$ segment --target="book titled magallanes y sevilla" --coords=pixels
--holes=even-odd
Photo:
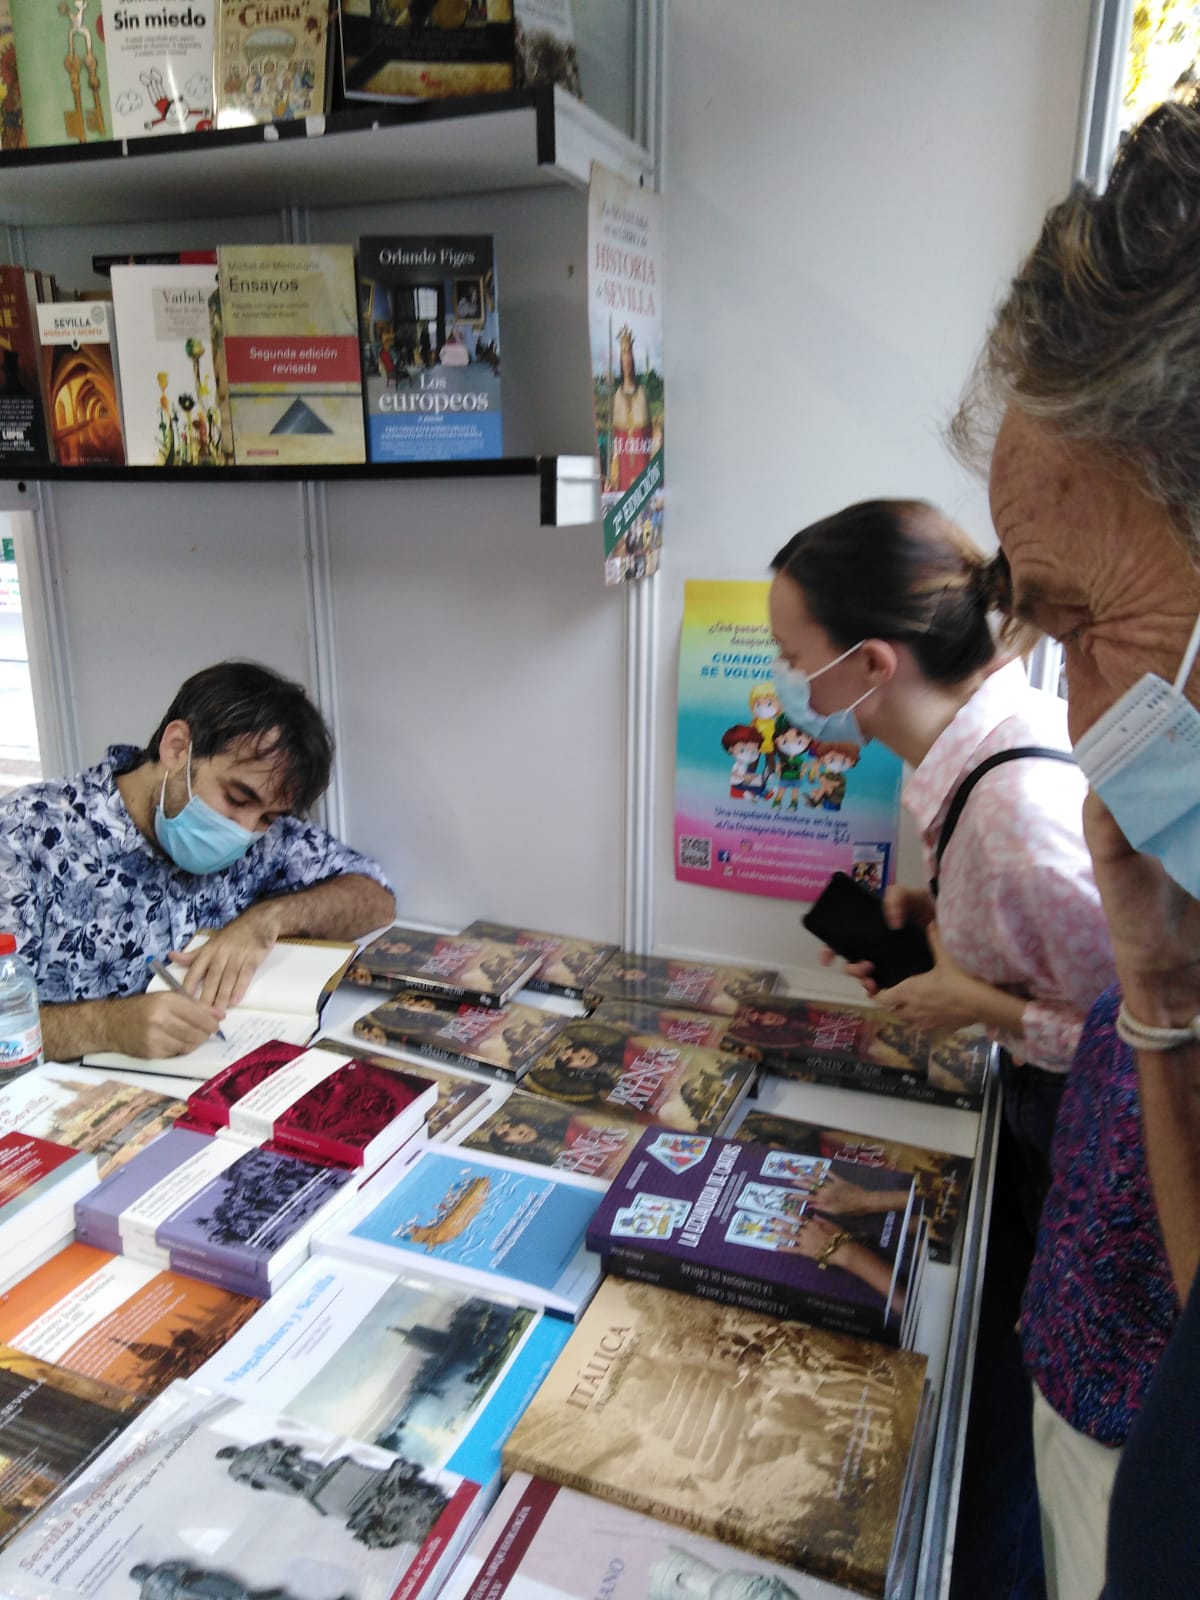
[[[361,392],[361,368],[353,249],[342,245],[220,246],[217,260],[236,465],[322,465],[365,461]]]

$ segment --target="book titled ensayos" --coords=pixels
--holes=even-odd
[[[446,1006],[421,989],[402,989],[352,1025],[355,1035],[370,1043],[397,1046],[429,1060],[494,1075],[509,1082],[518,1082],[542,1051],[564,1027],[569,1019],[534,1006],[512,1002],[496,1010],[477,1005]]]
[[[508,942],[462,934],[441,934],[395,925],[361,950],[346,972],[347,981],[392,992],[402,989],[417,990],[443,1000],[494,1008],[502,1005],[538,970],[543,958],[540,952]]]
[[[598,1208],[586,1238],[610,1272],[770,1314],[900,1344],[911,1342],[916,1310],[907,1297],[919,1232],[912,1175],[888,1169],[855,1169],[851,1164],[722,1139],[690,1137],[655,1128],[644,1131]]]

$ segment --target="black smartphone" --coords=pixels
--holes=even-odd
[[[835,873],[808,912],[801,919],[804,926],[838,954],[850,962],[871,961],[879,988],[888,988],[933,966],[933,956],[923,930],[910,924],[892,930],[885,922],[881,900],[842,872]]]

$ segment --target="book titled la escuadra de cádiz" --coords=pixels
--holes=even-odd
[[[354,249],[341,245],[219,246],[219,287],[236,465],[325,465],[365,461]]]
[[[905,1296],[914,1265],[914,1188],[912,1175],[887,1169],[855,1169],[853,1165],[724,1139],[687,1136],[652,1127],[644,1132],[604,1197],[586,1235],[610,1272],[778,1316],[900,1344],[915,1322]],[[841,1237],[843,1243],[822,1263],[821,1248]],[[821,1210],[826,1190],[837,1197],[830,1212]]]
[[[369,459],[377,462],[492,459],[502,455],[500,337],[493,239],[482,235],[372,235],[359,240],[360,296]]]
[[[881,1344],[610,1276],[604,1282],[503,1450],[505,1473],[524,1472],[634,1509],[872,1596],[884,1595],[924,1387],[925,1357]]]

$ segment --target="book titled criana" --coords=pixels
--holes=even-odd
[[[569,1317],[576,1317],[599,1283],[599,1259],[585,1248],[584,1234],[602,1193],[602,1185],[486,1156],[427,1146],[412,1153],[403,1152],[361,1190],[353,1212],[318,1233],[314,1250],[394,1272],[413,1271],[446,1276],[489,1292],[509,1295]]]
[[[289,122],[325,111],[328,79],[329,0],[210,0],[216,11],[216,123],[221,129],[277,122]]]
[[[595,977],[618,948],[615,944],[577,937],[521,928],[514,925],[478,918],[463,930],[464,935],[482,935],[541,951],[543,962],[526,985],[531,991],[582,1001]]]
[[[354,1177],[348,1169],[315,1165],[295,1157],[186,1129],[174,1128],[103,1182],[75,1206],[76,1240],[165,1269],[188,1273],[238,1293],[267,1298],[307,1257],[312,1234],[354,1196]]]
[[[354,1034],[370,1043],[398,1046],[426,1059],[491,1074],[509,1081],[518,1081],[543,1049],[563,1029],[568,1019],[534,1006],[513,1002],[496,1009],[466,1004],[447,1007],[423,990],[406,987],[353,1024]]]
[[[253,1143],[270,1143],[275,1150],[346,1167],[375,1170],[424,1127],[426,1114],[437,1104],[437,1088],[428,1078],[322,1049],[297,1052],[295,1047],[266,1045],[214,1076],[189,1096],[188,1107],[193,1126],[204,1122]]]
[[[360,301],[364,360],[368,455],[373,462],[498,458],[502,453],[500,342],[494,248],[491,236],[397,236],[368,236],[359,240]]]
[[[220,299],[236,465],[324,465],[365,461],[354,249],[343,245],[219,246]]]
[[[414,989],[440,999],[491,1008],[502,1006],[537,971],[543,959],[540,952],[503,941],[460,934],[441,934],[395,925],[362,950],[347,970],[346,981],[392,992],[402,989]]]
[[[665,957],[642,956],[619,950],[598,973],[591,989],[602,998],[628,999],[644,1003],[732,1015],[747,994],[773,992],[779,980],[778,971]]]
[[[130,465],[165,467],[219,466],[233,464],[232,440],[221,402],[226,383],[220,327],[216,265],[169,262],[145,264],[112,264],[109,270],[117,338],[121,356],[122,397],[126,450]]]
[[[786,1318],[896,1343],[908,1343],[915,1323],[915,1308],[905,1297],[914,1262],[914,1187],[911,1175],[890,1169],[855,1169],[851,1164],[723,1139],[687,1136],[652,1127],[644,1132],[603,1199],[588,1231],[588,1244],[616,1274]]]
[[[108,57],[114,137],[123,139],[209,131],[213,126],[212,74],[214,41],[214,0],[189,0],[172,6],[160,0],[106,0],[104,25]]]
[[[41,303],[36,307],[40,352],[40,374],[46,415],[49,421],[52,455],[61,466],[124,465],[126,460],[121,425],[121,404],[112,319],[113,307],[104,300]]]
[[[503,1450],[505,1471],[532,1474],[659,1518],[869,1595],[883,1596],[922,1397],[926,1359],[908,1351],[609,1276]]]

